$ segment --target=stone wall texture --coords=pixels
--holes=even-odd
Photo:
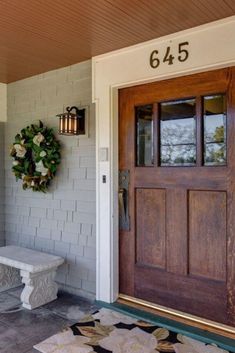
[[[61,288],[72,293],[93,298],[95,293],[95,124],[94,107],[91,103],[91,60],[68,67],[52,71],[9,84],[7,89],[8,119],[5,125],[5,207],[5,238],[6,244],[12,244],[60,255],[66,259],[66,263],[59,268],[57,279]],[[62,146],[62,160],[58,173],[47,194],[32,192],[31,190],[23,191],[21,181],[16,182],[11,170],[12,161],[9,155],[9,147],[12,143],[15,135],[24,127],[32,123],[37,123],[39,119],[48,126],[58,129],[58,119],[54,116],[64,111],[66,107],[71,105],[80,106],[88,106],[89,114],[89,121],[88,136],[58,136]]]

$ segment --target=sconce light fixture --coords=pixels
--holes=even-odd
[[[85,109],[79,109],[75,106],[71,106],[73,107],[66,107],[66,112],[55,116],[59,117],[59,134],[62,135],[66,135],[71,136],[78,135],[82,134],[83,136],[85,133]],[[71,113],[72,110],[76,111],[74,112],[76,113]]]

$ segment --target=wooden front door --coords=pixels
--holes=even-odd
[[[121,212],[129,212],[130,223],[125,225],[120,232],[120,293],[230,325],[235,325],[235,68],[219,70],[122,89],[119,93],[119,171],[129,171],[130,180],[128,193],[122,193],[119,197],[123,208]]]

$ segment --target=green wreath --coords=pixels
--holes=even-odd
[[[21,130],[21,132],[15,136],[15,140],[11,149],[10,156],[13,157],[13,163],[12,170],[17,180],[22,179],[23,183],[22,185],[23,189],[31,189],[34,191],[41,191],[45,193],[49,186],[51,181],[54,177],[61,159],[60,150],[61,147],[59,142],[55,137],[52,129],[43,126],[43,124],[40,120],[38,125],[33,124]]]

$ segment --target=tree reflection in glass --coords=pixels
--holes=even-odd
[[[160,160],[161,166],[192,166],[196,164],[196,114],[195,99],[185,99],[187,100],[182,100],[160,103],[160,151],[161,149]]]
[[[153,166],[153,128],[152,109],[153,109],[151,104],[147,105],[135,107],[136,120],[137,126],[136,132],[137,130],[137,149],[136,162],[137,166]]]
[[[213,166],[226,164],[226,104],[225,95],[217,95],[215,96],[210,96],[204,97],[204,165],[209,165]]]

